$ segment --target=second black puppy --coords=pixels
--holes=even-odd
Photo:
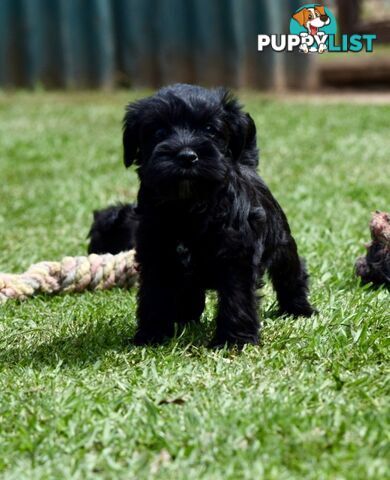
[[[195,86],[179,84],[162,89],[153,96],[128,105],[124,121],[124,160],[127,167],[136,163],[140,180],[138,203],[137,259],[140,265],[140,285],[138,305],[138,328],[134,339],[137,344],[157,343],[174,334],[174,324],[198,321],[204,309],[206,289],[217,289],[219,302],[215,335],[211,345],[258,343],[259,331],[256,290],[265,271],[268,270],[277,294],[281,312],[294,315],[310,316],[314,310],[308,300],[308,275],[300,258],[286,218],[281,208],[257,173],[258,159],[255,124],[250,116],[243,112],[237,100],[225,89],[210,90]]]
[[[119,204],[112,205],[100,210],[93,211],[93,222],[88,235],[89,239],[88,252],[89,254],[93,253],[100,254],[108,253],[115,254],[135,248],[136,232],[138,225],[138,221],[135,204]]]

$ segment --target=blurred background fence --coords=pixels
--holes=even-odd
[[[91,88],[109,88],[117,86],[154,86],[179,81],[199,83],[208,85],[223,84],[235,87],[247,86],[257,88],[305,87],[305,71],[308,67],[308,58],[298,54],[274,53],[270,50],[257,53],[257,33],[287,33],[290,16],[303,2],[296,0],[0,0],[0,87]]]

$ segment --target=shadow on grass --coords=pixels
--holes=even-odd
[[[10,338],[7,346],[2,348],[0,352],[0,363],[13,364],[18,364],[22,366],[42,364],[46,366],[57,364],[61,362],[65,364],[79,364],[92,363],[109,351],[122,352],[129,349],[129,340],[133,332],[133,328],[108,322],[98,325],[94,322],[81,326],[72,324],[67,326],[66,331],[62,328],[58,331],[51,331],[46,328],[38,328],[22,330]]]
[[[143,348],[135,346],[132,341],[136,326],[133,315],[126,317],[123,312],[112,315],[105,311],[105,303],[100,304],[98,299],[106,301],[106,296],[91,296],[94,313],[83,314],[78,308],[78,302],[67,304],[67,300],[74,301],[74,297],[54,297],[48,305],[44,296],[42,301],[47,310],[42,309],[42,305],[38,304],[40,315],[46,321],[31,328],[14,329],[13,333],[0,339],[0,365],[11,365],[39,367],[55,366],[59,363],[70,368],[93,364],[99,360],[117,355],[142,355]],[[194,346],[190,350],[194,355],[198,355],[199,347],[206,347],[214,334],[215,296],[211,296],[211,300],[202,316],[200,324],[193,324],[178,328],[175,337],[161,346],[145,347],[157,353],[162,350],[166,353],[188,351],[188,346]],[[280,317],[275,301],[264,310],[259,311],[259,317],[264,326]],[[26,311],[19,311],[20,318],[27,321],[34,313],[33,305],[24,304],[19,307]],[[53,323],[49,320],[52,315],[54,319]]]
[[[0,341],[0,364],[37,367],[42,366],[54,366],[60,364],[71,367],[77,366],[81,367],[95,362],[111,354],[122,354],[142,352],[142,347],[135,346],[132,342],[132,338],[135,332],[135,323],[127,324],[123,320],[113,319],[102,323],[91,320],[91,322],[83,325],[71,324],[57,332],[50,331],[46,328],[35,328],[21,331]],[[204,321],[200,324],[188,325],[177,332],[175,337],[160,346],[151,346],[146,348],[155,349],[164,349],[168,351],[185,349],[190,345],[197,347],[206,346],[211,335],[212,326],[209,321]]]

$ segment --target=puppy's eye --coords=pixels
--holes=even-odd
[[[155,139],[160,140],[164,138],[168,135],[168,129],[164,127],[157,129],[154,133],[154,135]]]
[[[313,19],[313,18],[312,14],[310,13],[308,17],[310,21],[311,20]]]
[[[218,133],[214,126],[212,124],[208,124],[205,126],[205,130],[208,134],[213,136],[217,134]]]

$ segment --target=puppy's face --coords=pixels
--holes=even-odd
[[[311,35],[317,35],[319,28],[320,28],[330,23],[330,19],[326,13],[324,6],[316,6],[312,8],[304,8],[292,16],[300,25],[305,27]]]
[[[226,90],[209,90],[199,87],[181,84],[164,88],[153,96],[128,105],[124,121],[124,133],[123,137],[125,166],[130,166],[134,161],[138,166],[138,172],[141,182],[148,187],[171,197],[184,198],[190,197],[202,186],[223,182],[229,169],[233,168],[235,163],[239,162],[249,144],[255,143],[255,126],[249,115],[243,113],[235,99]]]

